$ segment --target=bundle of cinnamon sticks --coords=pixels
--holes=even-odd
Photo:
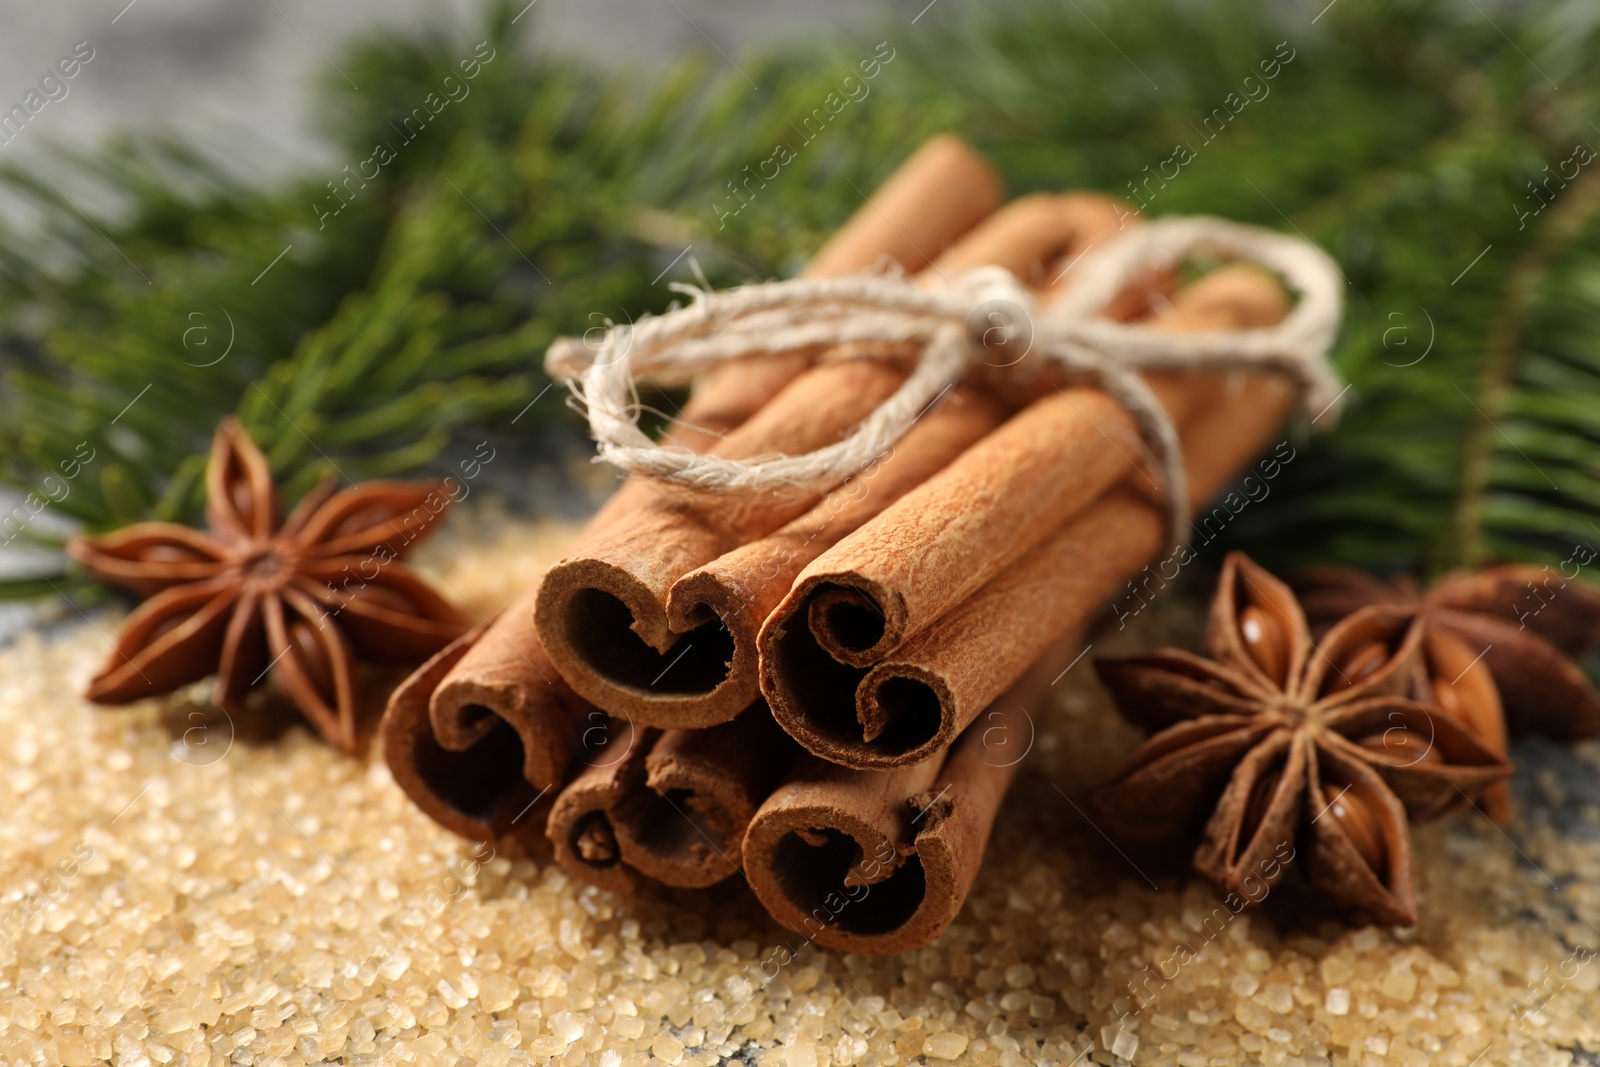
[[[970,381],[953,388],[891,449],[833,489],[728,497],[632,477],[590,521],[566,557],[499,617],[438,653],[393,695],[383,725],[385,755],[397,781],[431,817],[464,836],[487,839],[543,826],[559,862],[582,880],[618,891],[655,883],[699,888],[741,874],[776,920],[823,945],[867,953],[893,953],[929,943],[955,918],[971,885],[1008,786],[1033,735],[1028,718],[1082,647],[1090,617],[1162,547],[1166,531],[1160,488],[1131,415],[1102,391],[1044,375],[1023,385]],[[819,279],[891,266],[932,287],[976,266],[1003,266],[1047,303],[1072,285],[1076,258],[1136,222],[1118,202],[1096,194],[1032,195],[1004,204],[993,168],[955,138],[939,137],[921,147],[837,233],[806,271]],[[851,343],[793,356],[733,364],[702,380],[668,435],[675,446],[731,458],[804,453],[839,440],[905,381],[914,352]],[[1293,387],[1271,374],[1146,374],[1181,437],[1193,504],[1209,499],[1268,443],[1289,412]],[[1173,272],[1154,272],[1119,297],[1110,314],[1175,332],[1270,325],[1285,316],[1289,300],[1276,279],[1255,269],[1227,265],[1180,286]]]

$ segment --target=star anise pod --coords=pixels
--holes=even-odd
[[[1430,631],[1455,639],[1482,656],[1496,683],[1510,725],[1515,731],[1534,731],[1565,742],[1600,735],[1600,695],[1573,660],[1600,646],[1600,591],[1577,581],[1578,565],[1570,575],[1526,564],[1504,564],[1475,572],[1453,571],[1424,593],[1407,577],[1391,585],[1358,570],[1328,567],[1305,570],[1291,581],[1314,628],[1325,627],[1364,605],[1381,604],[1412,608],[1425,617]],[[1593,552],[1584,559],[1567,561],[1576,564],[1592,562]]]
[[[270,676],[327,741],[349,752],[359,746],[354,660],[408,660],[428,657],[465,630],[462,616],[398,559],[430,531],[450,500],[438,487],[376,480],[339,491],[334,480],[325,481],[283,519],[267,460],[235,419],[228,418],[216,430],[207,471],[206,532],[168,522],[139,523],[103,536],[74,538],[67,552],[98,578],[148,598],[126,619],[107,663],[90,683],[86,696],[97,703],[120,704],[169,691],[215,673],[215,702],[230,712],[241,710],[245,696]]]
[[[1302,865],[1310,885],[1348,908],[1389,924],[1410,925],[1417,919],[1407,818],[1425,819],[1462,804],[1510,773],[1510,764],[1439,709],[1407,697],[1427,638],[1421,620],[1408,609],[1372,605],[1347,617],[1313,645],[1305,615],[1288,587],[1237,552],[1226,559],[1205,635],[1210,659],[1174,649],[1096,662],[1123,715],[1154,733],[1097,794],[1096,804],[1116,832],[1132,840],[1202,835],[1194,860],[1196,870],[1248,903],[1258,902],[1292,865]]]

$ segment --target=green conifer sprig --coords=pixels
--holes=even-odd
[[[1547,177],[1581,143],[1600,147],[1596,14],[1569,0],[1484,13],[1435,0],[1290,11],[1261,0],[1131,5],[1045,5],[974,19],[890,25],[864,41],[726,65],[717,57],[685,60],[664,74],[604,76],[518,48],[507,8],[496,6],[479,36],[371,40],[340,61],[363,91],[330,79],[321,96],[337,158],[355,163],[385,143],[398,150],[377,176],[331,200],[330,172],[267,190],[246,188],[182,146],[157,141],[60,159],[71,182],[6,170],[0,187],[39,206],[39,232],[0,239],[0,480],[31,491],[84,441],[96,454],[53,509],[97,530],[146,516],[195,517],[206,440],[221,414],[240,413],[294,496],[333,466],[353,479],[417,469],[466,427],[515,415],[545,388],[540,356],[553,337],[663,309],[693,256],[715,285],[792,272],[921,138],[952,128],[997,160],[1014,192],[1079,187],[1123,195],[1145,214],[1212,213],[1302,234],[1330,249],[1349,284],[1347,320],[1334,358],[1353,386],[1341,425],[1308,441],[1267,499],[1230,518],[1225,536],[1279,565],[1317,558],[1381,567],[1435,568],[1491,557],[1563,559],[1580,539],[1600,545],[1600,406],[1599,161],[1556,183]],[[395,128],[481,41],[494,51],[459,99],[406,141]],[[890,54],[863,99],[838,106],[843,78],[873,53]],[[96,182],[122,205],[82,217],[77,190]],[[776,178],[750,179],[780,144],[790,149]],[[555,402],[536,406],[526,421],[571,418]]]

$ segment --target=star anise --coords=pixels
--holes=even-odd
[[[1425,615],[1418,615],[1423,620],[1424,636],[1421,655],[1413,667],[1410,695],[1420,702],[1432,704],[1454,721],[1467,729],[1485,748],[1503,758],[1508,758],[1508,738],[1504,705],[1491,670],[1478,650]],[[1476,800],[1478,808],[1496,823],[1510,823],[1513,815],[1509,780],[1501,780],[1486,786]]]
[[[438,487],[376,480],[340,491],[331,478],[306,496],[284,521],[267,460],[235,419],[218,425],[207,470],[207,532],[168,522],[142,522],[104,536],[74,538],[67,551],[97,577],[148,598],[125,621],[106,664],[91,681],[86,696],[97,703],[120,704],[165,692],[216,673],[215,702],[230,712],[241,710],[245,696],[269,676],[328,741],[349,752],[359,747],[354,660],[420,660],[438,650],[466,629],[461,615],[397,559],[429,532],[450,501]]]
[[[1483,658],[1495,681],[1510,725],[1515,731],[1534,731],[1565,742],[1600,735],[1600,695],[1573,660],[1600,646],[1600,592],[1576,579],[1582,564],[1593,561],[1592,551],[1584,558],[1574,555],[1572,574],[1524,564],[1499,565],[1475,572],[1453,571],[1424,593],[1407,577],[1391,585],[1358,570],[1328,567],[1308,569],[1291,580],[1314,628],[1325,627],[1362,606],[1379,604],[1408,607],[1424,615],[1430,631],[1456,640]]]
[[[1510,765],[1439,708],[1407,698],[1427,637],[1421,620],[1407,609],[1374,605],[1348,616],[1313,645],[1305,615],[1288,587],[1237,552],[1226,559],[1205,635],[1210,659],[1173,649],[1096,663],[1124,716],[1154,732],[1098,794],[1096,804],[1118,833],[1132,840],[1201,834],[1195,868],[1232,894],[1254,903],[1293,865],[1300,864],[1310,885],[1346,907],[1385,923],[1409,925],[1417,921],[1408,820],[1430,817],[1465,803],[1510,772]]]

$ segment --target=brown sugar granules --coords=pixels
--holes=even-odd
[[[0,648],[0,1056],[7,1062],[117,1065],[375,1063],[644,1067],[655,1064],[848,1065],[1098,1063],[1168,1064],[1557,1065],[1600,1049],[1600,964],[1578,954],[1600,943],[1600,809],[1583,782],[1600,768],[1600,746],[1518,750],[1518,820],[1504,835],[1479,816],[1456,815],[1416,831],[1422,927],[1393,934],[1298,917],[1301,901],[1286,894],[1223,922],[1221,898],[1202,882],[1113,850],[1055,789],[1077,803],[1138,741],[1094,685],[1086,657],[1058,681],[965,909],[934,946],[902,956],[868,959],[810,948],[768,920],[737,884],[666,898],[618,896],[580,885],[548,858],[464,842],[427,819],[394,785],[380,757],[342,758],[296,727],[274,745],[240,731],[229,749],[227,723],[178,693],[109,718],[73,696],[106,653],[101,637],[68,610],[59,630]],[[524,529],[470,553],[454,553],[449,530],[417,560],[493,611],[494,576],[520,564],[516,544],[540,531]],[[1121,635],[1093,635],[1094,655],[1194,642],[1193,606],[1172,588]],[[1199,951],[1175,972],[1169,962],[1183,943]]]

